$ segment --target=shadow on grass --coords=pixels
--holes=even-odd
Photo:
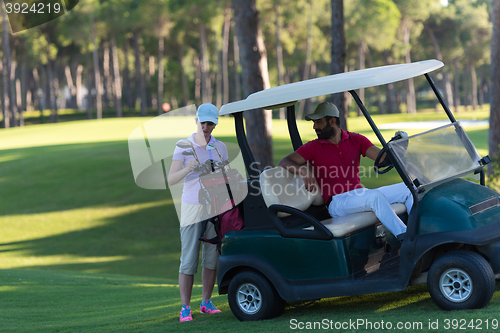
[[[2,304],[1,308],[2,332],[104,332],[122,332],[147,331],[154,328],[154,332],[164,330],[164,317],[168,307],[180,308],[179,300],[172,296],[178,294],[177,286],[165,284],[166,280],[134,278],[128,277],[97,274],[83,274],[71,272],[60,272],[56,274],[46,271],[0,270],[0,279],[2,287]]]
[[[93,143],[13,149],[0,151],[0,183],[3,195],[0,204],[0,216],[6,216],[5,223],[13,224],[21,219],[16,215],[23,215],[22,228],[39,228],[35,222],[30,222],[29,216],[54,212],[69,212],[73,210],[89,208],[96,210],[137,205],[118,215],[93,221],[89,219],[89,227],[82,221],[80,229],[38,238],[11,242],[0,239],[0,253],[25,263],[27,268],[57,269],[171,278],[177,280],[180,250],[179,221],[168,190],[144,190],[135,184],[129,158],[128,141]],[[23,239],[23,232],[21,228],[12,233],[8,239]],[[58,214],[59,224],[72,223],[71,219],[79,216],[66,217]],[[224,141],[234,142],[234,138],[220,137]],[[47,220],[42,226],[50,229],[51,223]],[[33,263],[25,258],[38,258]]]
[[[129,159],[127,142],[110,142],[106,143],[91,143],[4,150],[0,152],[0,167],[1,183],[4,200],[0,201],[0,215],[33,214],[66,210],[99,205],[125,205],[135,203],[149,202],[167,198],[168,193],[164,192],[142,190],[135,185]]]
[[[32,268],[63,269],[137,275],[142,276],[173,277],[170,271],[174,261],[178,267],[178,255],[173,259],[171,254],[178,254],[180,249],[178,228],[179,224],[173,204],[168,204],[170,197],[169,191],[141,189],[135,184],[129,158],[127,142],[107,142],[5,150],[0,152],[0,182],[3,194],[0,203],[0,216],[10,216],[8,224],[18,221],[16,215],[29,215],[89,208],[103,209],[145,203],[158,203],[147,208],[131,210],[126,213],[99,221],[97,226],[46,237],[17,242],[0,242],[0,252],[9,252],[9,256],[30,257],[59,256],[70,256],[69,261],[86,261],[85,258],[97,258],[95,262],[38,265],[28,266]],[[28,221],[22,226],[32,228],[38,227]],[[100,262],[98,257],[110,258]],[[50,221],[43,225],[50,228]],[[23,237],[13,235],[14,239]],[[24,232],[19,230],[20,236]]]
[[[102,221],[102,225],[94,227],[41,238],[0,244],[0,251],[10,251],[9,255],[24,257],[61,257],[62,264],[29,265],[25,268],[36,268],[83,271],[87,272],[125,274],[139,276],[163,277],[175,279],[178,274],[178,265],[180,254],[179,228],[173,204],[166,207],[165,205],[138,210]]]

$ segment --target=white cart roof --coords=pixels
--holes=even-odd
[[[245,100],[230,103],[223,105],[219,113],[221,115],[261,108],[270,109],[274,109],[294,104],[299,100],[325,95],[386,84],[403,80],[422,75],[435,70],[444,66],[441,61],[433,60],[427,60],[413,63],[384,66],[343,73],[302,81],[280,86],[257,92],[248,96]]]

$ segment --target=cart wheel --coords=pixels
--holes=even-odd
[[[273,318],[281,315],[285,306],[285,301],[279,295],[272,284],[260,274],[252,271],[244,271],[239,273],[231,280],[228,291],[228,303],[235,317],[242,321],[253,321]]]
[[[445,310],[479,309],[488,304],[494,292],[495,286],[495,282],[493,270],[486,260],[478,254],[470,251],[453,251],[443,256],[433,263],[429,271],[427,282],[429,292],[434,302],[441,308]]]

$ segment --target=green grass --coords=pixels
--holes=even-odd
[[[60,271],[7,269],[0,271],[0,289],[2,300],[0,304],[0,326],[2,332],[24,332],[28,333],[51,332],[237,332],[290,332],[293,325],[330,321],[341,323],[363,321],[359,329],[333,329],[334,332],[366,332],[372,331],[448,332],[457,330],[445,329],[446,319],[465,320],[468,324],[472,320],[476,326],[481,319],[483,331],[488,332],[497,331],[492,329],[486,330],[486,320],[498,319],[498,310],[500,306],[500,284],[488,306],[480,310],[471,310],[456,312],[440,311],[430,298],[425,286],[412,286],[401,292],[375,294],[325,299],[303,308],[300,303],[288,307],[282,316],[272,320],[257,322],[239,322],[231,313],[225,296],[214,296],[213,301],[223,312],[216,315],[201,315],[196,308],[201,300],[201,285],[195,284],[193,291],[194,320],[190,323],[178,323],[180,303],[176,281],[167,279],[133,277],[122,275]],[[411,325],[416,329],[398,330],[369,330],[366,325],[379,325],[383,321],[395,325],[399,322]],[[437,321],[440,329],[430,331],[428,323]],[[469,332],[477,331],[470,329],[460,331]]]
[[[482,310],[448,313],[440,312],[430,299],[425,287],[413,287],[403,292],[322,300],[310,307],[288,309],[283,316],[272,321],[256,323],[239,323],[231,314],[225,296],[214,296],[214,301],[224,312],[217,316],[196,316],[194,322],[183,326],[177,322],[180,303],[177,284],[179,249],[178,221],[169,191],[142,190],[134,184],[128,153],[127,135],[149,118],[123,118],[36,125],[0,131],[0,312],[0,332],[128,332],[201,331],[206,329],[225,332],[266,331],[290,331],[290,320],[294,318],[305,321],[364,319],[371,320],[418,320],[427,323],[429,319],[459,318],[482,319],[495,318],[498,308],[498,291],[488,307]],[[292,150],[285,122],[273,121],[275,162]],[[444,119],[435,112],[415,115],[376,115],[376,123]],[[173,138],[187,137],[194,126],[192,118],[172,118],[172,126],[164,133]],[[232,118],[222,118],[214,133],[217,138],[235,142]],[[467,130],[483,156],[487,150],[487,127],[475,127]],[[362,179],[364,186],[374,187],[399,181],[395,171],[383,176]],[[365,134],[377,142],[364,118],[350,118],[349,129]],[[304,142],[314,138],[311,123],[303,121],[298,124]],[[460,119],[488,119],[487,111],[456,116]],[[201,298],[200,278],[198,273],[192,302],[196,306]],[[385,138],[390,138],[395,130],[383,131]],[[361,162],[368,167],[373,163],[365,159]]]

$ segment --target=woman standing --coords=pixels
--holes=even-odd
[[[194,277],[197,271],[201,241],[199,239],[202,226],[200,222],[203,217],[204,206],[198,202],[198,194],[200,189],[199,178],[200,172],[193,171],[195,166],[209,159],[217,160],[218,156],[212,156],[212,150],[205,150],[208,143],[214,143],[224,159],[227,159],[227,149],[224,143],[215,139],[211,134],[218,123],[218,110],[216,106],[206,103],[198,108],[195,120],[198,128],[197,132],[193,134],[187,139],[192,142],[195,155],[182,155],[183,149],[176,147],[168,177],[168,185],[173,185],[184,179],[183,193],[181,200],[180,232],[181,238],[181,253],[179,273],[179,285],[182,307],[180,314],[180,322],[193,320],[190,306]],[[216,279],[216,267],[219,254],[215,245],[204,242],[202,254],[202,301],[200,305],[200,314],[211,314],[220,312],[211,301],[211,297]],[[205,235],[208,239],[216,236],[213,224],[208,223]]]

